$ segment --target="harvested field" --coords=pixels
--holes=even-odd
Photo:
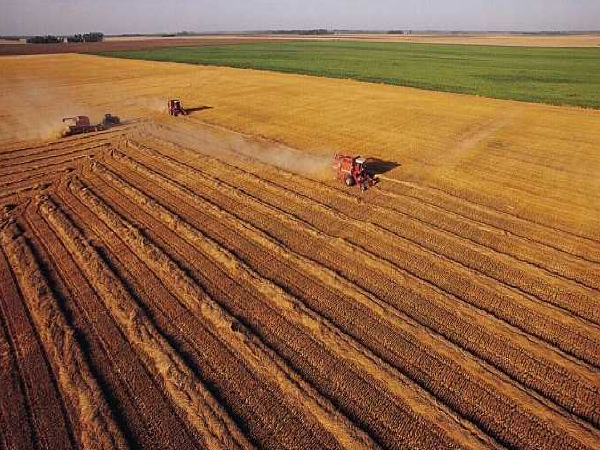
[[[3,67],[2,85],[45,93],[46,99],[19,105],[13,113],[1,102],[0,193],[0,448],[284,449],[598,449],[600,443],[600,217],[598,212],[600,113],[593,111],[496,101],[344,81],[228,69],[201,68],[76,56],[13,58],[14,68]],[[99,113],[107,109],[125,118],[125,126],[60,140],[23,141],[33,123],[21,119],[38,108],[52,115],[63,110],[60,99],[72,88],[71,103]],[[380,171],[381,183],[357,200],[357,192],[332,179],[328,169],[334,151],[360,151],[379,159],[370,163]],[[159,110],[170,88],[196,111],[186,118],[170,118]]]

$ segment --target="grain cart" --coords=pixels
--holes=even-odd
[[[338,155],[340,154],[334,156],[334,162],[333,167],[337,178],[348,186],[357,186],[363,192],[377,183],[377,179],[365,169],[366,159],[359,156]]]
[[[187,115],[187,111],[182,107],[180,100],[175,99],[173,100],[169,100],[168,103],[168,107],[169,115],[174,116],[178,116],[179,114],[183,115]]]

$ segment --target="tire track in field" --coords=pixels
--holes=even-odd
[[[181,358],[158,332],[148,317],[132,298],[104,261],[64,214],[47,198],[40,203],[39,210],[44,219],[51,225],[85,273],[88,279],[94,281],[94,286],[115,320],[128,338],[154,365],[154,369],[160,376],[171,399],[186,415],[190,423],[201,436],[208,449],[248,449],[253,448],[212,396],[198,380]]]
[[[131,191],[131,189],[124,185],[118,183],[118,180],[113,177],[112,177],[108,179],[110,180],[109,181],[112,185],[117,184],[124,192]],[[185,225],[183,222],[179,221],[177,222],[178,226],[178,229],[180,233],[184,233]],[[171,218],[171,222],[172,221],[177,219]],[[160,213],[156,212],[155,214],[161,215]],[[144,204],[144,202],[143,201],[140,205],[140,206]],[[206,205],[205,207],[202,209],[206,209]],[[139,193],[139,191],[137,195],[141,194]]]
[[[513,300],[507,297],[503,309],[498,310],[498,306],[503,307],[502,303],[498,304],[498,299],[494,300],[491,304],[482,303],[480,298],[476,297],[474,306],[484,309],[500,319],[517,326],[527,333],[533,332],[533,334],[566,350],[570,353],[574,352],[572,344],[565,347],[564,338],[564,333],[558,333],[556,330],[548,329],[548,323],[555,323],[555,321],[546,319],[540,321],[539,312],[535,320],[525,320],[521,317],[531,317],[531,312],[526,309],[521,311],[520,316],[515,316]],[[381,270],[385,270],[390,263],[395,265],[389,269],[393,272],[395,270],[400,270],[410,277],[415,277],[416,284],[422,284],[429,285],[429,282],[413,269],[406,272],[402,267],[403,263],[398,264],[397,258],[392,254],[386,257],[391,259],[382,260],[382,255],[386,250],[372,254],[362,248],[350,243],[346,241],[340,243],[339,238],[333,240],[333,245],[345,247],[350,253],[355,252],[365,255],[364,261],[368,262],[374,259],[373,264]],[[223,190],[226,189],[233,192],[238,197],[248,189],[247,183],[238,188],[229,186],[224,181],[220,180],[211,182],[211,174],[204,172],[196,172],[199,182],[214,188]],[[267,199],[265,191],[262,187],[259,191],[259,197],[253,196],[253,200],[259,203],[263,203]],[[591,361],[595,361],[594,352],[588,357],[584,347],[582,352],[575,348],[575,354],[581,356],[585,359],[591,358]],[[182,165],[183,163],[179,162],[175,164],[176,170],[189,170],[196,171],[199,169]],[[290,205],[284,204],[277,200],[269,206],[280,208],[285,208]],[[168,156],[161,155],[161,160],[160,165],[168,165],[174,163],[164,159]],[[452,293],[444,290],[442,294],[449,296],[458,300]],[[454,315],[452,306],[447,312],[450,316]],[[465,302],[473,304],[473,300],[466,297]],[[424,291],[425,299],[432,292]],[[329,220],[334,222],[338,219],[330,216]],[[501,358],[501,364],[506,365],[504,358]],[[154,151],[148,150],[150,155],[154,155]],[[272,211],[268,214],[277,214],[277,211]],[[434,283],[433,285],[434,289],[439,289]],[[572,329],[567,330],[567,337],[569,334]],[[290,198],[290,202],[294,202],[294,198]],[[463,320],[456,317],[459,322]],[[592,349],[598,347],[588,347]],[[301,216],[304,212],[300,211]],[[548,334],[553,331],[554,334]],[[299,212],[295,212],[296,216]],[[305,208],[300,208],[304,211]],[[578,327],[573,329],[580,329]]]
[[[56,365],[57,380],[61,388],[61,394],[67,396],[70,406],[75,413],[80,433],[79,439],[84,449],[128,449],[127,444],[86,362],[72,330],[65,318],[42,273],[29,246],[17,226],[13,224],[3,229],[0,238],[4,250],[15,272],[25,299],[28,304],[30,313],[39,331],[47,353],[51,355]]]
[[[322,324],[310,326],[311,333],[317,333],[320,338],[331,344],[327,345],[333,349],[339,348],[340,344],[347,349],[338,355],[345,359],[351,358],[345,354],[349,351],[355,356],[351,359],[355,364],[360,363],[361,367],[366,368],[372,367],[369,372],[381,381],[381,376],[388,377],[381,374],[379,366],[385,363],[379,362],[376,368],[372,366],[371,357],[363,354],[360,349],[354,350],[355,345],[350,342],[345,342],[344,338],[334,329],[327,328],[327,332],[322,329],[326,324],[320,322],[313,314],[299,313],[298,307],[301,311],[305,309],[294,300],[267,280],[258,277],[259,283],[250,278],[251,274],[247,272],[245,278],[258,292],[266,292],[269,298],[276,302],[277,308],[284,308],[287,319],[294,319],[294,322],[305,327],[316,321]],[[236,277],[242,276],[243,263],[219,247],[213,247],[208,242],[209,238],[205,236],[201,240],[195,239],[196,246],[203,243],[206,252],[210,254],[212,258],[218,258],[223,266],[235,271]],[[94,201],[88,197],[87,205]],[[175,277],[169,276],[166,281]],[[290,303],[297,305],[293,308]],[[397,380],[392,383],[397,383],[401,380]]]
[[[198,368],[225,399],[230,409],[234,410],[243,421],[243,425],[264,448],[312,448],[325,445],[322,439],[319,445],[314,443],[319,439],[318,434],[292,425],[292,423],[303,423],[305,427],[314,427],[307,417],[303,417],[287,408],[278,410],[286,404],[281,398],[282,394],[277,388],[261,385],[261,380],[252,378],[251,374],[233,352],[219,343],[218,338],[199,321],[192,317],[184,307],[155,276],[150,269],[131,252],[123,241],[100,219],[66,188],[61,190],[60,196],[80,214],[84,214],[82,221],[99,235],[113,254],[124,261],[115,265],[122,267],[121,273],[132,267],[148,271],[130,280],[140,294],[144,294],[146,306],[152,311],[154,319],[160,323],[162,328],[170,329],[171,340],[175,340],[184,353],[194,360]],[[272,423],[272,416],[278,417],[277,423]],[[159,294],[165,290],[166,297]]]

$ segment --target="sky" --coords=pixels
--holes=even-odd
[[[0,35],[65,34],[93,31],[100,31],[106,34],[175,32],[184,30],[204,32],[279,29],[307,29],[311,28],[384,30],[393,29],[434,30],[491,30],[520,31],[557,30],[600,30],[600,0],[345,0],[161,0],[0,0]]]

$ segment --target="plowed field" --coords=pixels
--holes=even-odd
[[[227,448],[294,449],[596,449],[600,447],[600,245],[598,198],[600,116],[597,112],[486,100],[335,80],[268,74],[249,91],[257,72],[185,67],[175,75],[170,64],[140,63],[132,81],[125,78],[133,62],[69,56],[46,58],[75,67],[96,64],[86,84],[39,72],[36,88],[64,94],[73,82],[73,102],[96,112],[114,102],[111,112],[125,115],[126,124],[106,131],[59,140],[20,142],[14,130],[26,133],[28,124],[7,109],[0,110],[4,121],[0,162],[0,449],[124,448],[162,449]],[[411,150],[392,150],[399,141],[376,124],[375,110],[358,118],[333,116],[330,96],[318,122],[305,112],[307,98],[289,97],[297,124],[286,129],[268,111],[293,88],[289,80],[301,80],[320,92],[343,90],[368,109],[383,98],[403,97],[415,115],[404,124]],[[331,152],[369,127],[374,131],[368,143],[388,142],[373,154],[382,181],[360,198],[328,173]],[[197,108],[188,118],[170,118],[152,110],[151,98],[175,80],[193,83],[210,72],[218,86],[203,92],[214,110]],[[252,118],[240,117],[244,96],[269,91],[253,110]],[[225,96],[219,112],[217,89],[238,76],[238,98]],[[19,111],[63,111],[59,101],[48,105],[31,98]],[[424,109],[438,99],[456,100],[456,114],[443,121],[445,103],[433,111]],[[117,102],[127,90],[148,96],[144,103]],[[33,86],[29,75],[13,81],[16,90]],[[527,139],[547,133],[547,148]],[[13,61],[24,66],[40,64],[40,57]],[[227,126],[253,135],[248,137],[201,121]],[[429,119],[432,133],[416,139]],[[442,153],[435,149],[442,142],[455,145]],[[303,152],[259,136],[286,141]],[[338,136],[324,137],[337,124]],[[378,116],[385,123],[403,118]],[[586,133],[573,126],[586,123]]]

